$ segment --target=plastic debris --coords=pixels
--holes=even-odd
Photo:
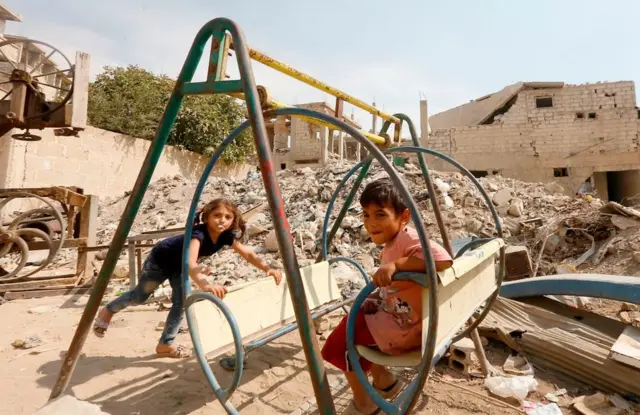
[[[528,393],[536,390],[538,383],[532,376],[526,376],[504,377],[498,376],[485,379],[484,385],[493,394],[503,398],[513,397],[517,399],[521,402],[525,399]]]
[[[520,376],[530,376],[534,375],[534,369],[530,364],[525,357],[518,355],[509,356],[503,366],[503,370],[508,374]]]

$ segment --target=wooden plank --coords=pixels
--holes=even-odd
[[[86,245],[86,238],[77,238],[75,239],[65,239],[62,248],[77,248],[81,246]],[[46,242],[42,241],[35,241],[27,243],[30,251],[45,250],[49,250],[50,248]],[[57,241],[52,241],[53,243],[57,243]]]
[[[66,278],[60,278],[45,280],[33,281],[10,283],[0,284],[0,293],[14,291],[37,290],[67,285],[74,284],[76,279],[75,277],[68,277]]]
[[[287,321],[295,316],[286,278],[277,287],[272,278],[266,278],[258,282],[250,285],[241,290],[235,291],[226,295],[224,301],[231,311],[245,340],[252,335],[277,324]],[[233,348],[233,336],[225,317],[217,307],[208,301],[203,301],[192,305],[190,309],[193,313],[195,326],[198,330],[204,353],[209,354],[215,350],[218,355]],[[340,291],[334,278],[331,276],[327,261],[301,268],[301,275],[309,305],[312,310],[332,301],[342,299]]]
[[[640,328],[628,326],[617,340],[611,349],[611,358],[617,361],[639,369],[640,369]]]
[[[87,125],[88,97],[89,87],[90,65],[90,55],[82,52],[76,52],[74,77],[73,82],[72,110],[71,125],[72,128],[85,129]]]
[[[4,298],[9,301],[11,300],[22,299],[41,298],[59,296],[84,295],[91,293],[92,287],[85,288],[85,287],[80,288],[68,287],[69,288],[50,290],[31,291],[15,292],[9,292],[5,294]],[[109,294],[114,290],[110,286],[105,293]]]
[[[98,204],[99,200],[97,196],[91,195],[87,197],[87,202],[81,210],[79,236],[85,239],[84,245],[94,246],[97,241],[96,237],[98,221]],[[93,277],[93,271],[90,266],[95,257],[95,253],[93,251],[78,249],[77,260],[77,274],[85,279]]]

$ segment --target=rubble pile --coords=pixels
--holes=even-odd
[[[606,263],[606,258],[617,252],[628,251],[631,259],[636,255],[640,262],[640,234],[635,231],[640,224],[640,213],[613,203],[606,204],[594,197],[572,197],[564,195],[561,187],[554,183],[526,183],[498,176],[491,176],[478,179],[497,211],[508,244],[528,246],[538,275],[550,274],[568,270],[587,269]],[[312,263],[319,254],[323,220],[331,197],[338,185],[352,165],[332,160],[323,168],[278,171],[277,177],[294,238],[295,250],[300,266]],[[212,177],[206,185],[200,205],[219,196],[235,200],[242,212],[264,204],[264,210],[249,217],[245,242],[274,267],[281,267],[275,234],[260,173],[252,172],[244,179]],[[485,237],[496,235],[493,219],[480,193],[470,180],[459,173],[433,172],[432,176],[444,221],[452,239],[476,236]],[[186,181],[180,176],[161,178],[150,185],[132,229],[131,236],[146,231],[169,229],[184,226],[196,183]],[[379,250],[368,238],[361,219],[357,194],[329,249],[330,255],[339,255],[355,259],[370,273],[377,265]],[[244,262],[232,250],[224,250],[205,262],[214,267],[216,280],[228,285],[240,284],[264,275]],[[424,181],[417,164],[407,163],[395,168],[412,192],[431,237],[436,240],[441,240]],[[99,244],[109,244],[128,199],[126,195],[119,198],[102,201],[99,211],[100,224],[98,236]],[[343,283],[359,286],[363,280],[346,264],[340,263],[337,270]],[[355,179],[354,175],[341,192],[332,212],[330,227]],[[386,176],[386,172],[374,163],[365,183]],[[590,250],[591,261],[574,262]],[[595,249],[595,245],[608,244],[604,252]],[[122,269],[127,267],[126,254],[122,255]]]

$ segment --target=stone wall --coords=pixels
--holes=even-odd
[[[41,141],[27,143],[11,139],[12,131],[0,139],[0,188],[44,187],[57,185],[82,187],[86,193],[103,197],[119,196],[133,187],[151,142],[91,127],[84,131],[80,132],[78,137],[55,136],[52,130],[32,131],[42,137]],[[154,173],[153,180],[168,175],[180,175],[190,180],[198,180],[209,158],[196,153],[168,146],[164,150]],[[248,171],[256,167],[249,165],[224,165],[220,162],[213,172],[214,176],[245,177]]]
[[[519,93],[515,102],[503,115],[497,116],[492,124],[436,130],[429,137],[426,146],[451,156],[470,170],[478,171],[499,172],[505,176],[527,181],[547,181],[554,180],[564,186],[568,193],[574,193],[585,180],[596,172],[613,171],[626,171],[640,169],[640,158],[638,133],[640,124],[633,81],[577,85],[566,85],[562,88],[536,89],[524,90]],[[539,98],[552,98],[552,107],[538,108],[536,102]],[[434,160],[435,169],[447,169],[444,164]]]

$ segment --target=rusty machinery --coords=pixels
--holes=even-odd
[[[75,187],[53,186],[40,188],[0,189],[0,293],[11,293],[19,299],[21,292],[54,288],[58,291],[79,286],[86,283],[90,251],[89,246],[95,244],[95,225],[97,213],[97,198],[85,195],[82,189]],[[42,138],[29,131],[53,128],[56,135],[75,135],[86,127],[89,72],[89,55],[78,51],[74,64],[58,49],[44,42],[15,36],[7,36],[8,40],[0,43],[0,137],[25,141],[38,141]],[[62,248],[78,248],[78,257],[75,271],[55,275],[43,276],[38,273],[53,263]],[[47,250],[47,256],[30,261],[30,252]]]

